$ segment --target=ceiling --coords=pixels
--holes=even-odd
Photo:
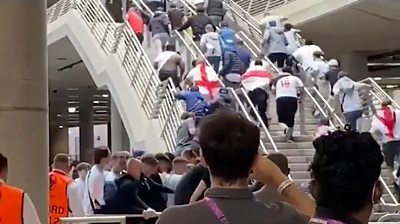
[[[298,25],[302,32],[303,37],[310,37],[319,45],[324,49],[329,56],[336,57],[346,53],[355,51],[364,52],[368,55],[376,52],[396,49],[400,49],[400,30],[394,27],[400,27],[400,1],[396,0],[363,0],[356,4],[346,7],[310,21]]]
[[[93,102],[93,108],[94,124],[103,124],[109,122],[110,108],[110,95],[108,91],[97,88],[81,58],[68,38],[64,38],[48,46],[49,101],[49,111],[50,125],[55,126],[64,127],[79,126],[79,106],[80,102]]]

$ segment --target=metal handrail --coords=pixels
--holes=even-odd
[[[127,220],[127,218],[142,218],[143,220],[144,216],[141,214],[120,214],[116,215],[93,215],[82,217],[66,217],[60,218],[60,220],[61,224],[78,223],[83,223],[81,222],[89,223],[93,223],[91,222],[98,223],[113,223],[117,222],[118,223],[125,224]],[[155,212],[154,217],[154,218],[160,216],[162,212]]]
[[[113,223],[118,222],[116,223],[126,224],[126,216],[122,216],[119,215],[115,216],[100,216],[80,217],[70,217],[60,218],[60,223],[62,224],[79,223],[84,222],[88,223],[92,222],[99,223]],[[144,216],[139,216],[142,217]]]
[[[179,126],[180,116],[180,112],[183,111],[181,105],[174,101],[174,87],[171,80],[160,82],[158,75],[151,63],[135,34],[127,23],[119,24],[115,23],[108,12],[99,0],[87,0],[83,1],[77,0],[61,0],[47,10],[47,23],[51,23],[55,21],[60,17],[73,10],[79,14],[84,23],[90,31],[97,42],[106,55],[115,55],[128,75],[131,85],[139,97],[142,106],[149,119],[157,118],[163,130],[161,136],[166,142],[167,147],[169,151],[173,150],[175,143],[175,139],[169,138],[176,135],[176,131]]]
[[[244,0],[236,0],[236,2],[241,8],[246,9],[247,9],[247,12],[253,15],[260,14],[264,15],[268,15],[268,11],[281,7],[285,5],[293,2],[297,0],[268,0],[262,1],[252,0],[248,1]]]
[[[262,122],[262,119],[256,108],[250,99],[248,95],[244,89],[242,88],[240,88],[240,90],[245,97],[247,102],[248,103],[255,114],[262,127],[262,128],[266,134],[273,148],[276,153],[279,153],[279,151],[275,142],[273,139],[273,138],[264,122]]]
[[[312,87],[313,91],[316,93],[319,98],[328,109],[330,113],[336,120],[340,125],[342,127],[346,126],[345,125],[341,118],[336,114],[334,108],[330,106],[328,102],[322,95],[318,90],[316,87]],[[328,118],[329,120],[329,116],[328,114]],[[332,124],[334,123],[332,122],[331,122]]]
[[[375,92],[375,93],[377,97],[379,93],[380,95],[381,96],[377,99],[381,101],[387,99],[391,101],[393,107],[394,106],[396,109],[400,109],[400,107],[391,96],[386,93],[374,79],[370,77],[368,77],[358,82],[363,83],[369,84],[373,87],[372,88],[371,90]]]
[[[252,120],[252,119],[243,103],[241,101],[239,97],[236,93],[232,88],[229,88],[229,90],[233,96],[235,100],[238,104],[242,112],[248,120]],[[260,146],[262,150],[262,152],[268,154],[267,149],[261,138],[260,141]],[[275,151],[278,152],[278,150],[274,141],[271,141],[271,143],[273,146]],[[254,105],[253,105],[250,100],[251,106],[252,104],[252,109],[254,109]],[[262,119],[259,116],[258,112],[256,115],[258,115],[258,119]],[[269,132],[267,130],[266,134],[270,136]],[[263,127],[265,127],[265,125],[262,121],[262,124],[264,124]],[[249,97],[247,95],[247,94],[245,96]]]
[[[242,95],[245,96],[246,101],[245,103],[249,105],[254,114],[256,115],[257,121],[261,124],[262,128],[267,135],[268,138],[275,152],[279,152],[279,151],[273,139],[257,110],[253,103],[251,101],[246,92],[242,89],[240,89]],[[240,98],[235,91],[231,91],[231,93],[239,105],[240,108],[242,109],[243,113],[247,113],[246,108],[241,106],[243,106],[243,102],[241,102]],[[188,5],[192,3],[189,3],[185,2],[185,0],[181,0],[181,2],[185,9],[187,9],[191,11],[192,15],[196,15],[196,13],[192,8],[192,7]],[[200,49],[193,43],[191,44],[193,44],[197,54],[202,56],[206,62],[210,67],[210,64]],[[266,147],[263,141],[260,140],[260,147],[263,149],[264,153],[267,153]],[[225,86],[221,79],[219,79],[219,82],[221,86],[225,87]],[[251,117],[250,117],[245,116],[250,120],[251,120]],[[191,38],[190,37],[189,41],[193,42]]]

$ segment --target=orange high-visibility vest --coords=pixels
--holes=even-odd
[[[69,212],[69,207],[67,191],[68,186],[72,181],[72,179],[68,177],[65,173],[55,170],[49,173],[50,184],[49,195],[49,224],[60,224],[60,218],[67,217]]]
[[[20,190],[20,189],[9,186],[10,185],[0,183],[0,223],[3,224],[9,223],[16,224],[22,224],[23,222],[23,209],[24,191]]]

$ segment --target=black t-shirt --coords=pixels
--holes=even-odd
[[[175,205],[184,205],[189,203],[190,199],[190,198],[200,182],[202,179],[206,184],[208,188],[212,185],[211,184],[210,175],[208,169],[202,165],[197,165],[187,172],[182,178],[178,184],[176,188],[175,195]]]

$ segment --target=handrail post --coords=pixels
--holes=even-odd
[[[111,50],[111,54],[115,54],[117,52],[118,46],[122,37],[123,30],[125,26],[125,23],[124,23],[118,27],[117,28],[115,31],[115,34],[114,34],[116,37]]]
[[[299,111],[300,119],[300,133],[301,135],[305,135],[306,134],[305,121],[305,104],[304,100],[305,98],[304,96],[305,92],[304,92],[305,90],[303,89],[301,94],[300,95]],[[305,88],[307,87],[302,87]]]
[[[108,23],[106,27],[106,29],[104,33],[103,37],[100,43],[100,46],[105,52],[106,50],[104,46],[109,32],[110,31],[111,23]]]

